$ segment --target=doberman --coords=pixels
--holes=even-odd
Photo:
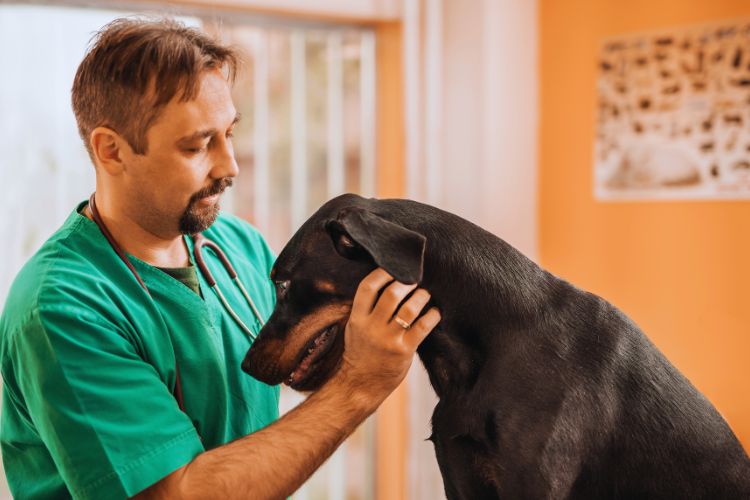
[[[439,399],[432,418],[434,444],[448,499],[542,498],[621,499],[750,498],[750,460],[732,431],[710,402],[666,359],[629,318],[602,298],[577,288],[542,269],[504,241],[460,217],[414,201],[365,199],[349,193],[326,202],[295,234],[278,257],[271,275],[277,286],[277,306],[243,362],[242,369],[267,384],[286,383],[297,390],[314,391],[335,373],[344,351],[343,333],[358,282],[378,265],[404,283],[418,283],[432,294],[431,304],[439,308],[443,319],[417,350]]]

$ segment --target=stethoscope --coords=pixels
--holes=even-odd
[[[225,309],[241,328],[251,341],[255,341],[256,335],[239,317],[226,299],[203,258],[202,251],[203,247],[208,247],[216,254],[230,278],[240,290],[261,327],[265,324],[261,315],[234,268],[229,261],[226,255],[216,243],[204,237],[200,232],[193,236],[193,253],[196,264],[208,285],[216,294]],[[109,231],[99,213],[95,201],[95,192],[89,198],[89,205],[94,221],[114,251],[131,272],[141,286],[149,296],[151,295],[146,285],[120,246]],[[181,409],[184,411],[181,387],[178,369],[176,371],[175,396]]]

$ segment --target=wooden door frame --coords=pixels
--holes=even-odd
[[[405,177],[405,139],[403,61],[403,24],[399,21],[377,23],[373,26],[376,38],[376,133],[377,197],[402,197],[406,194]],[[375,499],[380,500],[404,500],[407,495],[407,441],[408,437],[407,418],[407,385],[405,380],[381,406],[376,415]]]

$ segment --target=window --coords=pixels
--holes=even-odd
[[[243,117],[236,130],[234,144],[241,173],[224,199],[224,208],[256,224],[277,252],[306,218],[328,198],[346,191],[374,196],[374,107],[375,49],[373,32],[357,27],[289,24],[241,15],[224,16],[212,9],[210,17],[198,10],[178,18],[187,24],[197,26],[239,47],[244,56],[244,70],[239,74],[234,89],[235,104]],[[0,4],[0,44],[14,49],[0,51],[0,67],[5,68],[0,84],[0,149],[0,183],[5,191],[0,199],[2,234],[6,235],[0,267],[0,303],[4,303],[10,284],[22,265],[67,217],[71,210],[94,190],[94,171],[78,134],[69,99],[74,73],[94,32],[113,19],[130,13],[124,11]],[[362,426],[293,498],[298,499],[367,499],[373,496],[374,429],[371,422]],[[282,413],[302,399],[299,395],[283,390]],[[1,484],[0,497],[8,488]]]

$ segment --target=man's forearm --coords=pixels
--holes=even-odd
[[[360,282],[345,331],[345,349],[341,366],[334,377],[305,401],[276,422],[261,430],[228,444],[201,454],[190,463],[166,477],[136,497],[141,498],[227,498],[282,499],[292,494],[333,452],[405,377],[418,346],[441,319],[439,313],[434,307],[418,318],[419,313],[430,300],[429,293],[420,289],[409,296],[416,286],[399,283],[381,269],[376,269]],[[392,319],[396,312],[414,322],[407,328]]]
[[[144,498],[233,498],[274,499],[288,497],[309,477],[380,403],[349,393],[333,383],[329,383],[279,420],[259,431],[199,455],[191,463],[167,477],[144,492]]]

